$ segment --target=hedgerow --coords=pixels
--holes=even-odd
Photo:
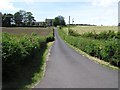
[[[36,54],[42,55],[46,47],[47,42],[53,41],[54,39],[54,38],[51,33],[50,35],[49,33],[49,35],[45,37],[46,36],[39,36],[36,34],[34,34],[34,33],[29,36],[27,35],[23,35],[17,36],[19,35],[14,35],[6,33],[3,33],[2,36],[2,68],[3,74],[2,72],[3,78],[3,82],[7,82],[13,80],[15,77],[19,77],[20,71],[20,70],[24,70],[24,68],[22,67],[28,66],[34,62],[36,61],[32,61],[36,56]],[[44,60],[40,59],[41,61],[40,60],[41,64],[43,61]]]
[[[100,39],[98,40],[104,39],[102,40],[115,39],[120,39],[120,32],[115,33],[114,31],[110,31],[106,32],[108,31],[104,31],[98,34],[95,32],[91,32],[85,33],[81,36],[86,37],[87,37],[95,39]]]
[[[63,31],[65,30],[59,30],[59,33],[62,38],[67,42],[72,45],[78,48],[92,56],[99,58],[102,60],[107,61],[105,62],[109,62],[114,65],[119,67],[120,59],[120,55],[119,51],[120,49],[119,47],[120,42],[119,40],[120,34],[118,31],[117,33],[109,31],[110,32],[101,32],[100,34],[90,33],[86,33],[82,35],[78,35],[78,33],[76,36],[76,32],[75,34],[73,30],[71,35],[71,33],[68,34],[70,35],[68,35]]]

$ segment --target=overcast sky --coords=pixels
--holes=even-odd
[[[33,13],[33,15],[37,21],[43,21],[47,18],[53,18],[59,15],[60,15],[64,16],[66,23],[68,23],[68,19],[70,15],[71,17],[71,24],[74,17],[74,23],[79,24],[86,24],[107,25],[118,25],[118,1],[120,0],[1,0],[0,3],[0,12],[5,13],[11,13],[13,14],[21,9],[22,10],[29,11]]]

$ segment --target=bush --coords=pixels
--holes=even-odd
[[[91,32],[85,33],[81,36],[86,37],[88,37],[94,39],[102,40],[103,38],[103,40],[114,39],[120,39],[120,32],[115,33],[114,31],[107,31],[109,32],[105,31],[103,32],[99,33],[101,34],[94,33],[96,32]]]
[[[41,37],[36,34],[33,33],[31,36],[23,35],[22,36],[12,35],[7,33],[3,33],[2,36],[2,68],[3,74],[2,72],[3,78],[3,82],[8,81],[6,82],[10,81],[16,77],[19,77],[20,69],[25,69],[21,67],[25,66],[27,67],[30,63],[34,62],[30,59],[32,58],[33,59],[36,55],[38,52],[42,55],[44,47],[45,49],[46,47],[47,42],[53,41],[54,40],[52,35],[50,35],[46,37]],[[42,63],[42,60],[41,61]]]
[[[118,38],[120,37],[119,35],[120,35],[118,31],[118,33],[114,33],[110,31],[111,32],[105,33],[107,32],[102,32],[102,33],[95,35],[97,34],[90,33],[86,33],[83,35],[75,37],[76,36],[69,34],[71,35],[66,35],[63,31],[59,31],[60,36],[67,42],[72,45],[78,48],[92,56],[96,57],[111,63],[112,64],[116,66],[119,66],[120,60],[120,53],[117,51],[120,51],[120,50],[119,46],[120,42]]]
[[[80,35],[71,29],[69,31],[69,35],[77,37],[77,36],[81,36]]]

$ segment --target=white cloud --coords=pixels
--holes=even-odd
[[[21,10],[17,7],[19,6],[14,6],[15,4],[15,2],[21,2],[26,5],[27,3],[28,7],[32,3],[33,6],[31,8],[27,8],[27,6],[25,7],[24,6],[21,8],[24,8],[23,10],[25,9],[26,11],[30,11],[34,14],[37,19],[38,20],[42,20],[46,18],[46,17],[53,18],[57,15],[61,15],[62,14],[65,18],[67,24],[69,19],[68,16],[70,15],[72,20],[73,17],[75,21],[74,23],[84,23],[97,24],[101,25],[99,24],[112,25],[117,25],[118,18],[117,13],[118,9],[117,11],[117,6],[118,0],[68,0],[70,1],[66,0],[1,0],[0,3],[0,10],[4,10],[3,11],[7,10],[8,12],[12,11],[16,11]],[[51,11],[52,10],[48,11],[49,9],[48,7],[45,8],[48,8],[48,10],[47,11],[42,8],[38,7],[39,8],[34,10],[34,6],[38,1],[38,3],[42,2],[88,2],[87,5],[90,4],[88,8],[86,5],[86,8],[81,8],[81,6],[76,7],[78,8],[68,7],[70,8],[62,7],[53,9],[51,13]],[[81,4],[83,3],[79,3]],[[40,5],[41,7],[41,4]]]
[[[34,2],[90,2],[95,5],[99,5],[99,4],[104,6],[105,5],[110,5],[114,2],[118,2],[120,0],[12,0],[12,2],[27,2],[25,3]]]
[[[98,6],[107,7],[113,5],[115,2],[116,4],[120,1],[118,0],[89,0],[89,3],[90,1],[92,5]]]
[[[15,11],[19,9],[19,8],[14,7],[12,2],[9,0],[1,0],[0,3],[0,10]]]

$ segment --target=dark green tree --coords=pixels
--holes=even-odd
[[[26,24],[29,26],[33,25],[33,22],[35,22],[35,20],[32,13],[30,12],[26,12]]]
[[[15,13],[14,16],[14,20],[17,26],[22,26],[20,25],[25,26],[32,26],[34,24],[35,20],[32,13],[31,12],[27,12],[23,10],[19,10],[21,11]]]
[[[20,12],[16,12],[14,15],[14,19],[15,23],[17,26],[21,26],[22,24],[23,16]]]
[[[11,14],[3,14],[2,17],[2,26],[11,26],[11,25],[13,21],[13,15]]]
[[[60,21],[58,17],[55,17],[54,22],[53,21],[54,26],[60,25]]]
[[[56,18],[55,16],[54,23],[53,21],[54,26],[60,25],[61,26],[65,26],[65,21],[63,16],[57,16]]]

